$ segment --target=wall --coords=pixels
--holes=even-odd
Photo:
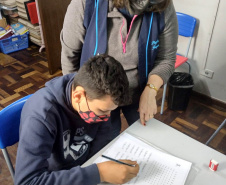
[[[226,48],[226,39],[225,35],[226,27],[226,12],[224,11],[226,8],[226,0],[173,0],[176,11],[188,14],[196,18],[197,20],[197,24],[195,32],[195,36],[191,44],[191,45],[188,57],[192,67],[192,71],[191,73],[194,79],[195,85],[193,90],[211,97],[222,102],[226,103]],[[178,45],[178,53],[185,53],[187,39],[179,38]],[[177,71],[187,71],[187,66],[188,65],[184,64],[177,69]],[[211,76],[211,73],[205,74],[206,70],[214,71],[211,79],[206,76]]]

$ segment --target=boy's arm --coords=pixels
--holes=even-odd
[[[100,183],[100,178],[98,169],[96,164],[91,165],[85,168],[81,168],[80,166],[74,167],[69,170],[48,171],[48,163],[47,159],[50,157],[55,140],[54,130],[50,131],[42,122],[36,118],[29,117],[23,122],[22,127],[18,149],[15,174],[15,185],[23,185],[27,184],[32,185],[38,185],[42,184],[49,185],[73,185],[92,185]]]

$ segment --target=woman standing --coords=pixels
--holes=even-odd
[[[72,0],[67,10],[61,35],[62,51],[62,59],[61,57],[63,75],[77,71],[80,67],[89,58],[94,55],[105,53],[112,56],[122,64],[129,80],[130,88],[130,94],[132,101],[130,104],[120,107],[111,113],[111,120],[113,128],[113,138],[119,134],[121,128],[120,111],[122,111],[127,121],[130,125],[140,118],[142,124],[145,125],[145,122],[154,117],[157,112],[156,97],[158,90],[167,81],[174,71],[176,55],[178,35],[178,29],[176,13],[173,4],[171,0]]]

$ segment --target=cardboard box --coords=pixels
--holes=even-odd
[[[2,19],[0,19],[0,27],[1,27],[5,28],[7,25],[6,19],[4,18]]]

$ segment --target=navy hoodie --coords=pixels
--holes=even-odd
[[[28,99],[23,108],[21,118],[20,133],[20,137],[17,155],[15,177],[15,185],[23,185],[27,184],[32,185],[92,185],[100,183],[100,178],[98,169],[96,163],[84,168],[80,167],[84,162],[109,142],[108,137],[110,126],[110,121],[91,124],[89,124],[82,120],[77,111],[74,110],[71,103],[71,88],[73,79],[76,74],[70,74],[60,77],[58,77],[46,83],[46,87],[39,90]]]

